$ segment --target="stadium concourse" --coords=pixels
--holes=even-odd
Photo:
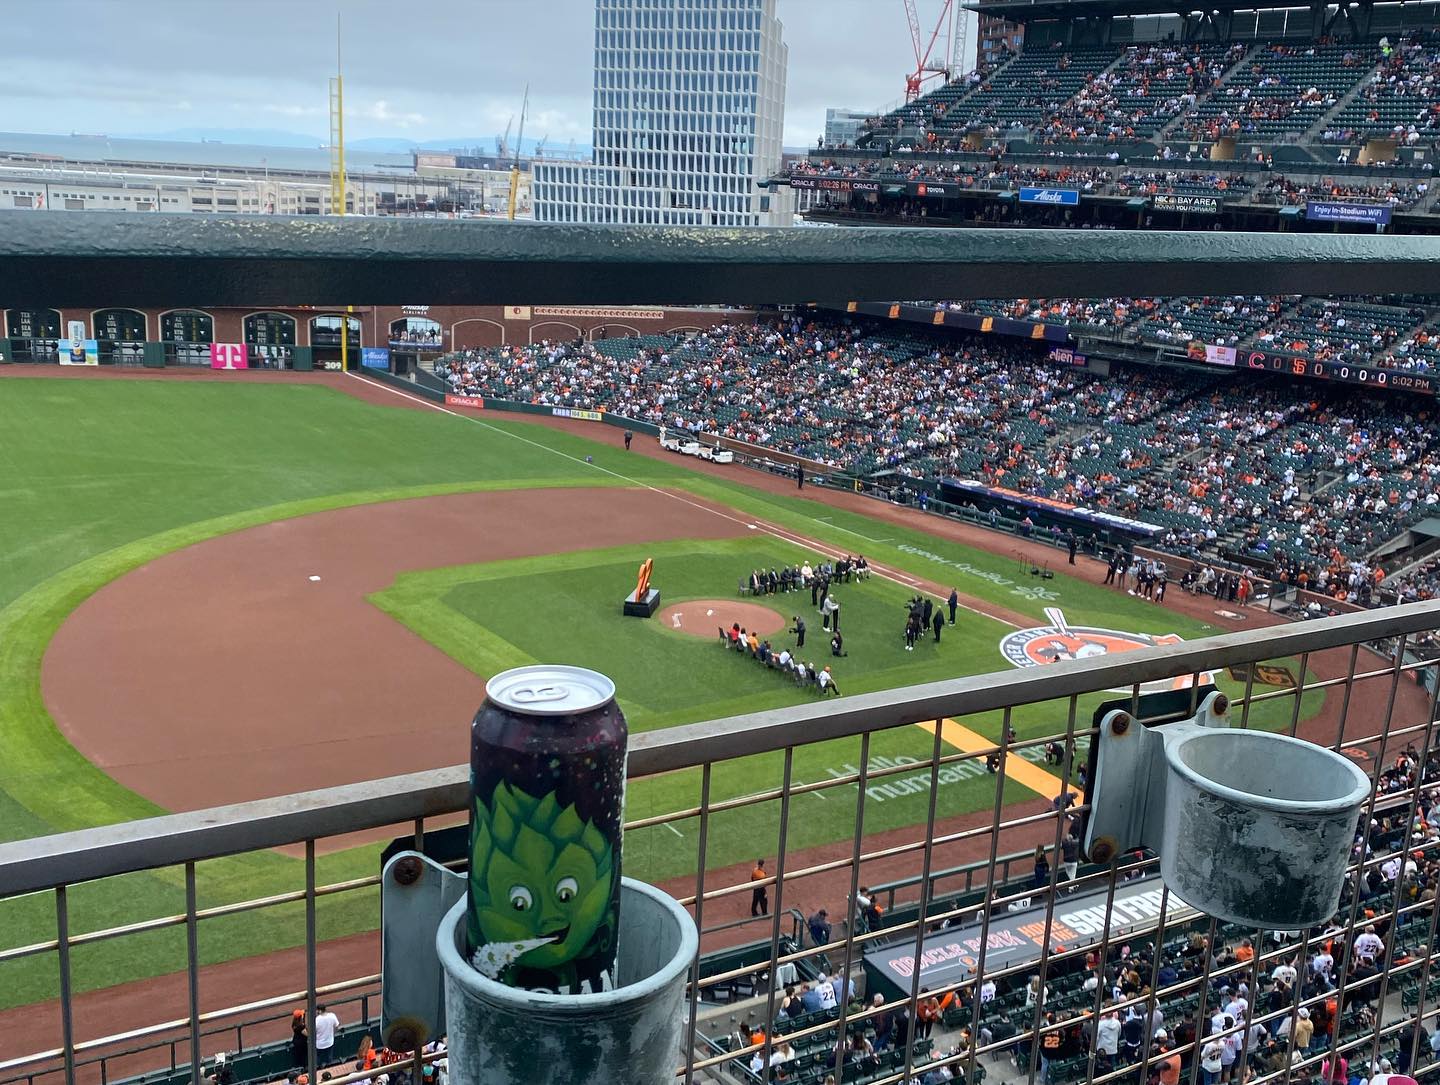
[[[1440,499],[1440,441],[1432,398],[1394,390],[1375,392],[1215,367],[1183,369],[1113,363],[1107,378],[1051,360],[1044,344],[963,333],[946,335],[853,319],[794,317],[751,325],[719,325],[700,335],[509,347],[451,355],[437,362],[434,374],[453,392],[613,414],[732,438],[825,464],[854,478],[907,484],[929,502],[961,503],[945,480],[978,480],[977,495],[1009,493],[1113,512],[1155,527],[1154,543],[1177,557],[1174,580],[1193,562],[1239,561],[1276,580],[1358,604],[1433,597],[1436,566],[1423,543],[1381,562],[1375,552],[1428,517]],[[1216,320],[1243,328],[1250,312],[1289,311],[1278,299],[1205,299]],[[1129,299],[1110,303],[1110,313],[1150,311]],[[1094,319],[1094,305],[1075,303]]]

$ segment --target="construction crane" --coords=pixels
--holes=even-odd
[[[497,137],[496,144],[496,156],[502,160],[508,156],[508,143],[509,137],[514,121],[514,116],[512,115],[507,122],[507,126],[503,135]]]
[[[927,43],[922,47],[922,32],[915,0],[903,0],[908,22],[915,60],[915,68],[905,79],[905,98],[908,103],[920,96],[925,83],[937,76],[948,79],[959,73],[952,72],[951,65],[958,62],[957,49],[946,48],[932,61],[942,30],[946,31],[947,43],[954,44],[958,33],[963,35],[965,13],[954,0],[943,0],[940,14]]]
[[[523,135],[525,122],[528,110],[528,83],[525,89],[520,117],[520,125],[510,173],[507,207],[507,220],[515,220],[519,185],[520,167],[520,159],[523,148]]]

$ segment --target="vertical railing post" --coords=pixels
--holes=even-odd
[[[55,890],[62,1039],[65,1079],[66,1085],[75,1085],[75,1062],[72,993],[72,985],[67,886],[59,885]]]
[[[187,971],[187,996],[192,1085],[201,1085],[201,1055],[200,1030],[197,896],[195,863],[191,861],[185,864]]]
[[[306,996],[308,1023],[307,1066],[310,1083],[317,1082],[316,1020],[317,1016],[317,949],[315,853],[315,842],[313,838],[305,840],[305,890],[306,960],[307,975]]]

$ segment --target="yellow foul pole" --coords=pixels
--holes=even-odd
[[[343,78],[341,56],[340,15],[337,10],[337,73],[332,83],[332,114],[331,118],[332,136],[332,213],[341,217],[345,216],[346,200],[346,181],[344,151],[343,92]],[[342,372],[348,373],[348,344],[350,316],[354,311],[353,305],[347,305],[342,322],[340,345]]]

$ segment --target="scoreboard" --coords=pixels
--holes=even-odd
[[[246,317],[244,321],[244,339],[247,344],[258,346],[294,346],[296,341],[296,323],[294,319],[277,313],[260,313]]]
[[[133,310],[123,309],[113,309],[98,311],[94,317],[95,339],[105,342],[143,342],[146,337],[146,319],[144,314]]]
[[[53,309],[34,310],[17,310],[13,309],[8,312],[7,327],[7,335],[14,339],[46,339],[57,340],[62,338],[60,313]]]
[[[180,343],[209,344],[214,342],[213,318],[205,313],[189,310],[179,310],[162,315],[160,319],[161,339],[166,342]]]

